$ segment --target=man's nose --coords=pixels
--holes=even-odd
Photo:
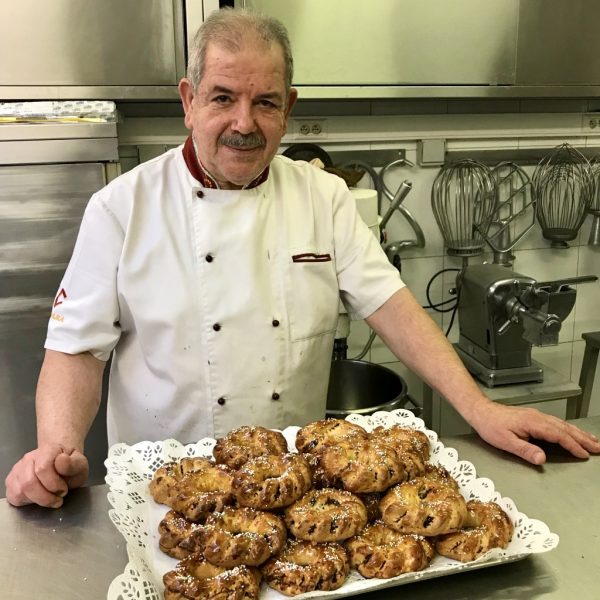
[[[232,125],[232,129],[243,134],[247,134],[256,130],[256,124],[252,104],[245,102],[238,102],[236,105]]]

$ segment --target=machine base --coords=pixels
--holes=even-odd
[[[518,367],[503,369],[492,369],[485,366],[475,359],[467,354],[455,343],[454,348],[469,372],[486,386],[492,388],[496,386],[501,385],[529,382],[543,382],[543,369],[540,364],[532,360],[531,366]]]

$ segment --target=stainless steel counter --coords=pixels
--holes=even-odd
[[[600,577],[600,523],[598,503],[600,488],[600,455],[583,461],[572,458],[558,448],[547,448],[549,460],[544,467],[533,467],[486,445],[474,435],[444,438],[444,443],[457,449],[460,457],[475,464],[478,475],[491,478],[501,493],[512,498],[521,512],[545,522],[560,538],[559,548],[547,553],[535,555],[521,561],[369,593],[372,600],[389,600],[401,596],[403,600],[453,600],[504,599],[516,600],[576,598],[580,600],[597,600]],[[33,507],[15,509],[0,499],[0,530],[3,534],[0,549],[0,575],[3,581],[0,596],[4,600],[30,600],[43,597],[49,600],[105,599],[111,580],[123,571],[127,558],[124,541],[108,517],[107,486],[101,485],[72,491],[61,510],[50,510]],[[600,437],[600,416],[574,421]]]

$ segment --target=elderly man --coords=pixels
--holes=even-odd
[[[286,31],[278,22],[236,10],[222,10],[210,16],[197,34],[188,73],[178,86],[191,136],[185,144],[121,176],[91,198],[74,251],[54,304],[37,392],[38,448],[21,458],[7,478],[7,499],[14,505],[33,503],[57,508],[70,487],[81,485],[88,474],[83,442],[98,408],[104,364],[113,352],[109,390],[108,427],[109,443],[173,437],[183,442],[223,435],[236,425],[257,424],[277,428],[323,418],[339,297],[353,318],[364,318],[400,359],[448,400],[486,441],[538,465],[546,459],[542,450],[528,441],[530,436],[559,443],[580,459],[600,450],[596,439],[568,423],[535,410],[495,405],[481,393],[437,326],[419,306],[358,216],[344,181],[306,163],[275,156],[298,93],[291,87],[292,59]]]

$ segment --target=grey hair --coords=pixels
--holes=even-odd
[[[206,56],[208,45],[212,43],[222,46],[231,51],[239,51],[245,36],[251,31],[261,40],[268,44],[276,43],[282,48],[285,67],[285,88],[287,93],[292,85],[293,71],[293,60],[289,36],[286,28],[279,20],[246,9],[226,7],[212,13],[207,17],[194,36],[188,62],[187,75],[192,84],[194,90],[196,90],[204,74]]]

